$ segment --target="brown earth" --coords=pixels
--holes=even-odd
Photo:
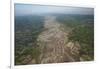
[[[37,39],[39,47],[40,47],[41,54],[39,58],[41,64],[42,63],[53,63],[66,62],[70,62],[79,61],[79,54],[80,46],[78,42],[72,42],[70,41],[69,43],[68,39],[68,35],[70,31],[70,29],[69,27],[66,31],[64,28],[64,25],[63,25],[57,21],[55,16],[47,16],[45,17],[45,21],[44,25],[45,31],[44,31],[39,35]]]

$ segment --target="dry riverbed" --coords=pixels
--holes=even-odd
[[[39,63],[55,63],[66,62],[70,62],[79,61],[79,56],[80,44],[79,46],[78,42],[72,42],[70,41],[69,43],[68,39],[68,35],[70,31],[69,28],[66,30],[64,29],[64,25],[63,25],[57,21],[55,16],[47,16],[45,17],[44,26],[45,30],[41,33],[40,34],[37,39],[37,43],[39,46],[40,51],[41,53],[38,60],[39,60]],[[34,63],[34,61],[32,60],[33,62],[30,63]]]

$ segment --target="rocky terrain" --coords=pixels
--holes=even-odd
[[[45,19],[44,26],[45,30],[41,33],[40,34],[37,39],[37,43],[39,46],[39,50],[40,48],[41,53],[38,60],[39,60],[39,63],[53,63],[66,62],[70,62],[79,61],[80,59],[79,54],[80,46],[78,42],[74,42],[68,41],[68,35],[71,30],[70,29],[69,27],[68,30],[66,30],[64,29],[64,25],[63,25],[57,21],[55,16],[46,16]],[[35,61],[31,62],[31,63],[35,63],[33,62]]]

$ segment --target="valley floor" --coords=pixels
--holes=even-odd
[[[68,35],[70,31],[70,29],[69,27],[66,31],[64,28],[64,25],[60,23],[57,21],[55,16],[47,16],[45,17],[44,26],[45,30],[41,33],[39,35],[37,39],[37,43],[39,46],[40,51],[41,53],[38,60],[39,60],[39,63],[53,63],[66,62],[70,62],[79,61],[80,59],[79,54],[80,46],[78,42],[72,42],[70,41],[69,43],[68,39]],[[32,63],[34,63],[34,61],[29,62]]]

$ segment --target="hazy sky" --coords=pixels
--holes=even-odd
[[[71,14],[83,14],[88,15],[86,14],[91,15],[93,15],[94,11],[93,12],[93,8],[86,8],[72,7],[64,7],[50,6],[45,6],[39,5],[35,5],[29,4],[31,5],[27,4],[15,4],[15,15],[23,15],[36,14],[49,13],[58,13]]]

